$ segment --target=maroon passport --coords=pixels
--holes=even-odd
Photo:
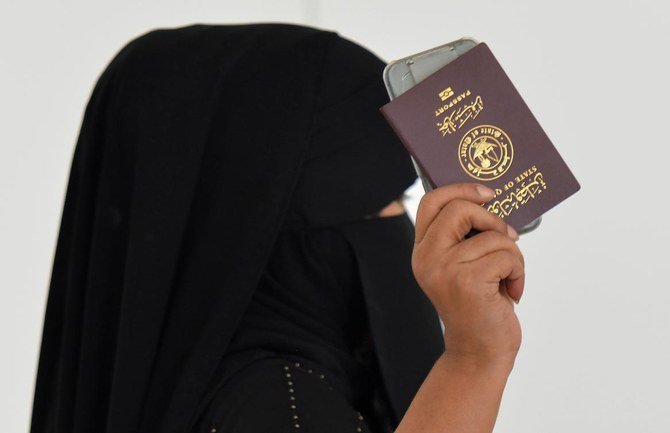
[[[381,108],[382,113],[413,157],[432,187],[461,182],[478,182],[495,190],[496,196],[483,206],[518,230],[532,221],[580,189],[580,185],[563,160],[486,44],[480,43]]]

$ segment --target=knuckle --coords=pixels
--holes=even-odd
[[[438,189],[434,189],[424,194],[421,198],[419,202],[419,208],[424,208],[429,207],[438,206],[439,202],[439,194]]]
[[[496,245],[509,245],[508,241],[509,242],[514,243],[508,236],[503,234],[498,231],[494,230],[486,230],[477,235],[482,236],[483,240],[488,243]]]
[[[467,203],[464,199],[457,198],[450,201],[446,204],[445,205],[445,210],[449,211],[451,213],[462,213],[466,211],[467,207]]]
[[[520,263],[525,268],[525,260],[517,243],[510,238],[506,236],[501,234],[503,239],[500,240],[501,244],[504,249],[502,251],[505,255],[505,260],[507,260]]]
[[[462,239],[470,230],[473,226],[473,220],[471,211],[465,206],[461,205],[456,211],[454,216],[453,221],[452,231],[454,235],[459,237]]]
[[[433,191],[430,191],[425,194],[421,197],[419,201],[418,208],[419,210],[425,208],[431,201],[432,203],[432,195]]]
[[[515,254],[509,250],[501,250],[499,253],[501,262],[503,262],[508,265],[512,265],[518,262],[518,258],[517,258],[516,254]]]
[[[504,234],[499,232],[496,232],[497,241],[502,248],[511,251],[512,255],[516,255],[516,251],[518,248],[515,241],[507,235],[507,233]]]
[[[453,221],[461,224],[469,222],[470,216],[472,212],[471,208],[467,205],[469,204],[463,200],[459,199],[455,199],[447,204],[444,209],[445,214]]]

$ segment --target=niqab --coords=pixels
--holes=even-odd
[[[154,30],[132,40],[121,49],[99,77],[87,105],[72,161],[49,289],[33,405],[31,433],[138,432],[185,432],[191,427],[227,347],[264,272],[283,225],[290,224],[322,226],[352,222],[381,209],[414,181],[410,159],[377,110],[386,100],[380,76],[384,63],[370,52],[332,32],[285,24],[197,25]],[[398,224],[400,217],[378,225],[351,224],[347,230],[356,260],[385,391],[398,421],[443,348],[438,316],[408,271],[412,224],[399,223],[402,235],[388,240],[386,224]],[[379,248],[383,239],[406,253],[391,258]],[[398,271],[388,266],[390,258],[406,264]]]

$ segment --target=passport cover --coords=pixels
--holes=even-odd
[[[483,206],[518,230],[526,225],[580,189],[580,185],[559,154],[486,44],[480,43],[379,109],[417,163],[430,185],[434,187],[461,182],[477,182],[492,188],[497,195]]]

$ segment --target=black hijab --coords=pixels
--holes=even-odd
[[[119,51],[98,79],[87,106],[73,156],[50,283],[35,390],[31,432],[188,432],[200,401],[254,291],[283,223],[322,225],[345,223],[378,211],[411,184],[415,176],[408,156],[377,110],[387,101],[380,76],[384,63],[372,53],[328,31],[283,24],[231,25],[199,25],[155,30],[133,39]],[[406,225],[392,241],[402,243],[404,269],[389,267],[389,255],[380,253],[378,240],[388,237],[384,224],[367,227],[353,224],[352,231],[374,340],[389,400],[398,421],[443,347],[438,316],[411,276],[409,261],[412,229]]]

